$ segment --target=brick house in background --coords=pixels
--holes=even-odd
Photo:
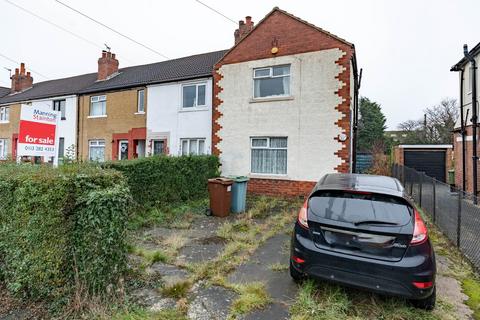
[[[186,142],[187,154],[210,153],[211,121],[211,84],[213,66],[223,55],[226,51],[216,51],[155,63],[118,69],[119,63],[114,53],[104,52],[98,62],[98,81],[80,91],[79,104],[79,158],[85,160],[102,161],[137,158],[155,154],[167,154],[178,155],[184,153],[181,148]]]
[[[26,72],[25,65],[22,63],[19,69],[15,69],[15,74],[11,76],[12,85],[5,94],[5,90],[0,88],[0,159],[12,158],[16,159],[17,142],[21,105],[49,105],[54,110],[60,111],[61,117],[58,126],[59,145],[58,148],[59,158],[63,157],[69,148],[73,151],[71,156],[75,157],[75,153],[77,142],[77,94],[79,90],[94,83],[96,76],[94,73],[71,77],[34,83],[33,79],[30,74],[30,72]],[[38,158],[38,161],[48,161],[51,159],[42,159]]]
[[[473,161],[472,163],[473,149],[472,110],[472,81],[473,73],[472,64],[467,58],[463,57],[460,61],[451,68],[451,71],[458,72],[459,76],[460,92],[460,103],[463,110],[463,123],[465,131],[465,158],[463,155],[463,149],[462,124],[461,117],[456,121],[454,132],[454,147],[455,169],[455,183],[459,188],[463,188],[463,181],[465,181],[465,191],[473,193]],[[480,64],[480,42],[469,52],[476,61],[477,71]],[[480,100],[480,82],[478,70],[476,74],[477,88],[477,104]],[[480,155],[480,142],[478,136],[480,130],[477,128],[477,154]],[[480,171],[477,158],[476,164],[478,172],[480,176]],[[477,185],[480,186],[480,177],[477,176]],[[463,169],[463,159],[465,159],[465,173]],[[478,115],[478,107],[477,112]]]
[[[299,195],[309,192],[322,175],[333,172],[352,172],[353,139],[352,128],[357,90],[357,76],[355,52],[353,44],[275,7],[256,27],[250,17],[239,23],[239,27],[235,32],[235,44],[215,66],[214,75],[214,87],[212,147],[213,153],[220,156],[223,175],[246,175],[250,177],[249,191],[253,193]]]

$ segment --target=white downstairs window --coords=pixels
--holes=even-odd
[[[3,139],[0,139],[0,160],[5,160],[7,159],[8,151],[8,141],[9,140],[1,138]]]
[[[101,139],[97,139],[99,140],[89,140],[89,159],[90,161],[103,162],[105,161],[105,140]]]
[[[192,139],[181,139],[180,144],[181,142],[181,155],[202,155],[206,154],[205,149],[205,138],[194,138]]]
[[[283,175],[287,174],[287,137],[251,137],[251,173],[264,174],[274,174]]]

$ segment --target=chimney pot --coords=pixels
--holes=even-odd
[[[238,29],[235,30],[234,34],[235,44],[236,44],[248,34],[253,28],[254,27],[254,23],[251,16],[245,16],[245,21],[241,20],[239,21],[239,25]]]
[[[102,50],[102,57],[98,59],[98,67],[97,80],[104,80],[106,79],[113,74],[117,72],[118,72],[119,63],[117,59],[115,54],[113,54],[109,51]]]
[[[33,79],[31,75],[30,71],[25,74],[25,64],[21,63],[19,68],[15,68],[15,74],[11,76],[11,93],[19,92],[27,89],[33,86]]]

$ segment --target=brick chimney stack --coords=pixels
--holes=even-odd
[[[11,76],[11,93],[20,92],[29,88],[33,86],[33,79],[31,76],[30,72],[25,72],[25,65],[26,64],[22,63],[20,65],[20,69],[16,68],[15,70],[15,74]]]
[[[109,51],[108,52],[104,50],[102,52],[102,57],[98,59],[98,71],[97,80],[104,80],[111,76],[113,74],[117,72],[118,72],[119,62],[116,58],[114,54]]]
[[[254,23],[252,20],[251,16],[246,16],[245,21],[241,20],[239,22],[239,28],[235,30],[234,35],[235,40],[235,44],[236,44],[246,36],[254,27]]]

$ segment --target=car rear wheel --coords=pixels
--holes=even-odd
[[[412,300],[412,303],[416,308],[428,310],[433,310],[435,306],[436,300],[436,287],[434,287],[434,288],[431,295],[426,298],[418,300]]]
[[[291,260],[290,263],[290,267],[289,265],[290,274],[291,278],[296,282],[300,282],[304,279],[304,275],[300,272],[296,270],[292,264]]]

